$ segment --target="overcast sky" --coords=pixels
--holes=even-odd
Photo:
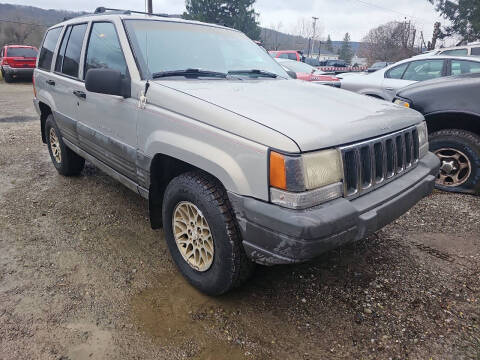
[[[319,18],[317,23],[322,35],[331,34],[333,40],[341,40],[346,32],[350,32],[352,40],[360,41],[370,29],[386,22],[395,20],[402,21],[406,18],[416,24],[418,30],[423,31],[426,40],[430,40],[433,30],[433,23],[440,19],[431,4],[426,0],[256,0],[255,9],[260,15],[259,19],[261,26],[268,27],[281,25],[280,31],[290,33],[294,32],[296,25],[301,17],[310,20],[313,15]],[[3,2],[34,6],[45,8],[91,11],[98,6],[145,10],[144,0],[84,0],[76,1],[54,0],[8,0]],[[185,8],[185,0],[153,0],[154,11],[181,14]]]

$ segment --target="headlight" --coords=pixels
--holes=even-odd
[[[314,206],[319,204],[343,196],[342,182],[343,176],[343,169],[340,154],[337,150],[332,149],[296,156],[285,155],[272,151],[270,153],[270,184],[271,188],[270,193],[272,202],[289,208],[302,209]]]
[[[426,121],[423,121],[423,122],[417,125],[418,136],[419,146],[419,158],[421,158],[427,154],[428,152],[429,147],[428,138],[428,131]]]
[[[411,104],[407,101],[403,101],[405,100],[399,99],[398,98],[393,101],[393,102],[398,105],[408,108],[412,107],[411,106]]]

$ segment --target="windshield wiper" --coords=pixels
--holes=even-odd
[[[210,77],[220,77],[225,78],[229,75],[226,73],[198,69],[196,68],[189,68],[189,69],[158,72],[152,74],[152,78],[154,79],[166,77],[183,76],[187,78]]]
[[[248,70],[232,70],[228,71],[228,74],[239,74],[237,75],[246,74],[252,74],[258,76],[266,77],[277,78],[278,76],[277,74],[270,72],[262,70],[256,69],[252,69]]]

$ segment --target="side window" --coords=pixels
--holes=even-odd
[[[57,72],[61,72],[62,68],[66,45],[68,41],[71,32],[72,26],[68,26],[64,34],[60,48],[58,52],[56,61],[55,66],[55,71]]]
[[[293,60],[297,60],[297,54],[295,53],[288,53],[288,59]]]
[[[401,79],[405,71],[409,64],[410,63],[405,63],[391,69],[386,73],[386,77],[388,78],[395,79]]]
[[[446,50],[442,52],[439,53],[442,55],[459,56],[467,56],[468,54],[468,49],[464,48],[465,49],[458,49]]]
[[[79,69],[79,64],[81,55],[81,51],[84,37],[87,25],[85,24],[81,24],[73,26],[70,32],[63,59],[62,70],[61,72],[67,75],[74,77],[78,77]]]
[[[38,64],[38,68],[49,71],[51,66],[54,51],[60,35],[62,28],[58,27],[48,31],[45,37],[44,42],[40,51],[39,56]]]
[[[125,77],[127,74],[127,66],[114,25],[111,23],[101,22],[93,23],[87,48],[84,74],[86,75],[89,69],[104,68],[116,70],[120,71]]]
[[[288,59],[289,57],[287,53],[282,53],[277,57],[279,58]]]
[[[452,60],[451,63],[451,74],[453,75],[457,75],[475,73],[480,73],[480,62],[469,61],[463,60]]]
[[[444,61],[440,59],[438,60],[423,60],[415,61],[411,62],[408,68],[403,75],[402,79],[406,80],[415,81],[423,81],[441,77],[443,74],[443,69]]]
[[[473,55],[480,56],[480,47],[472,47],[471,50],[471,55]]]

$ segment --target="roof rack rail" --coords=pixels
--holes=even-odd
[[[141,14],[154,16],[165,17],[169,17],[169,15],[164,13],[150,13],[138,11],[130,10],[119,9],[102,7],[97,7],[94,12],[94,14],[100,14],[108,12],[112,12],[124,14],[133,14],[131,13],[137,14]]]

